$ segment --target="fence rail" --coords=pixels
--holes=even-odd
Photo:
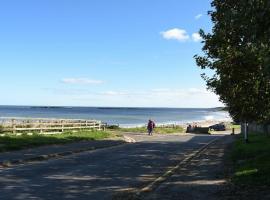
[[[95,120],[73,119],[61,119],[39,118],[0,118],[0,125],[2,130],[0,131],[5,132],[10,132],[15,133],[19,132],[36,131],[40,133],[60,132],[64,132],[66,130],[76,130],[91,129],[100,130],[104,127],[101,121]]]
[[[249,132],[253,132],[266,134],[270,134],[270,125],[268,124],[262,124],[252,123],[248,123],[248,128]],[[241,125],[241,132],[244,133],[245,127],[243,122]]]

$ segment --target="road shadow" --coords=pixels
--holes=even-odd
[[[172,176],[165,182],[153,191],[150,193],[144,193],[137,197],[133,198],[134,199],[152,200],[155,199],[159,200],[166,199],[177,200],[181,199],[196,200],[198,199],[203,200],[208,200],[225,199],[222,195],[223,191],[228,187],[228,177],[230,172],[228,171],[226,161],[227,163],[228,156],[227,154],[234,138],[230,136],[227,136],[210,146],[200,154],[194,158],[187,164],[178,169],[174,175]]]
[[[125,193],[126,199],[130,191],[137,191],[137,189],[147,185],[169,169],[177,164],[192,152],[206,144],[217,136],[202,136],[198,135],[193,137],[187,141],[152,141],[129,144],[108,149],[104,149],[92,152],[86,152],[56,160],[50,160],[45,162],[28,165],[12,169],[0,171],[0,188],[1,200],[8,199],[103,199],[120,199]],[[193,182],[197,179],[207,177],[210,171],[202,167],[210,164],[208,163],[199,165],[198,172],[191,174],[186,174],[185,180]],[[212,163],[213,169],[216,163]],[[210,154],[208,159],[212,160]],[[190,168],[186,168],[187,173]],[[196,185],[201,185],[198,181]],[[196,164],[192,167],[198,167]],[[180,184],[175,182],[175,185]]]

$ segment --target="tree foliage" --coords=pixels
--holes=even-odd
[[[219,96],[221,101],[227,106],[232,117],[236,120],[252,122],[251,121],[261,122],[265,123],[270,121],[270,32],[270,0],[213,0],[212,4],[213,10],[209,12],[213,25],[212,33],[206,33],[202,30],[199,31],[203,39],[203,49],[204,55],[200,56],[196,55],[195,58],[198,66],[204,69],[208,68],[214,70],[214,75],[210,77],[205,74],[201,74],[207,83],[208,88],[215,92]]]

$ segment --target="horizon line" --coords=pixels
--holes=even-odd
[[[0,107],[8,106],[13,107],[11,106],[18,107],[47,107],[52,108],[56,107],[69,108],[88,108],[135,108],[133,109],[138,108],[136,109],[144,108],[161,109],[207,109],[222,108],[226,108],[226,106],[222,106],[204,107],[166,107],[160,106],[160,107],[136,106],[67,106],[69,105],[65,106],[61,105],[62,106],[56,105],[6,105],[0,104]]]

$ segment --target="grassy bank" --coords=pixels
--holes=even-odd
[[[270,136],[266,136],[261,134],[250,134],[250,143],[246,144],[244,143],[243,139],[239,137],[235,143],[232,150],[232,159],[235,173],[232,179],[233,183],[237,185],[250,186],[254,187],[255,186],[263,186],[270,187]]]
[[[227,127],[231,129],[233,128],[236,129],[241,129],[241,126],[237,124],[231,124]]]
[[[154,129],[154,133],[163,134],[179,133],[183,133],[184,131],[183,127],[179,126],[174,126],[176,127],[157,127]],[[142,133],[146,133],[147,131],[146,127],[127,128],[122,128],[116,127],[112,129],[109,130],[115,130],[121,132],[127,132]]]
[[[57,144],[62,144],[74,142],[78,141],[82,141],[97,140],[115,136],[111,133],[110,133],[102,131],[91,131],[84,130],[86,131],[72,132],[66,132],[59,134],[43,135],[37,134],[29,135],[25,134],[19,135],[11,135],[1,136],[0,139],[0,152],[13,150],[17,150],[27,148],[35,147],[44,145]]]

